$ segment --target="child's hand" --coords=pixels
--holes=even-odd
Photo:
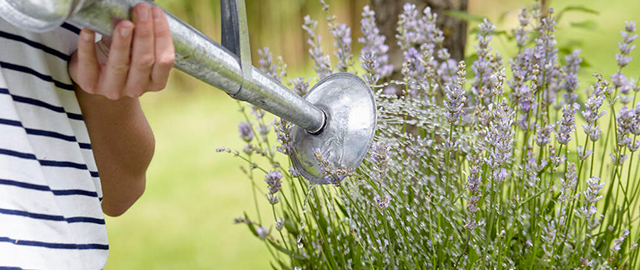
[[[104,96],[112,100],[116,100],[126,96],[136,98],[149,91],[160,91],[166,86],[167,80],[174,63],[174,48],[168,23],[161,8],[157,6],[150,7],[147,3],[140,3],[134,7],[133,23],[129,21],[121,21],[114,30],[111,39],[104,38],[96,44],[94,32],[86,28],[81,31],[78,43],[78,50],[72,55],[69,65],[70,76],[77,85],[87,93]]]

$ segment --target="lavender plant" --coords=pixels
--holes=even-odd
[[[437,15],[428,8],[421,12],[412,4],[405,4],[399,19],[397,42],[404,52],[405,63],[400,67],[389,65],[385,38],[379,34],[373,11],[366,6],[362,13],[360,70],[352,64],[350,31],[347,25],[337,24],[327,5],[321,0],[335,42],[338,65],[332,67],[329,55],[325,54],[316,31],[318,22],[306,16],[303,28],[309,33],[310,52],[318,78],[322,78],[334,72],[352,72],[362,76],[375,92],[378,112],[378,128],[373,146],[363,165],[358,168],[332,169],[319,152],[317,158],[334,185],[318,186],[307,181],[291,166],[291,124],[281,119],[266,124],[264,113],[258,108],[240,109],[246,119],[239,126],[240,137],[248,144],[241,152],[222,147],[218,151],[231,154],[247,162],[242,169],[250,180],[256,206],[256,214],[236,218],[234,222],[246,225],[272,255],[272,268],[281,269],[638,269],[639,211],[638,159],[634,158],[640,145],[640,105],[636,99],[640,86],[623,73],[632,60],[630,53],[635,47],[635,22],[626,23],[615,59],[619,67],[608,82],[602,74],[595,74],[595,82],[582,91],[578,76],[582,60],[578,49],[565,56],[564,66],[555,39],[555,22],[553,9],[542,11],[537,4],[521,12],[517,29],[513,33],[518,54],[507,61],[512,75],[507,79],[503,57],[490,47],[495,26],[485,19],[479,26],[476,47],[478,59],[472,63],[456,62],[442,46],[443,34],[435,25]],[[274,64],[268,49],[262,49],[259,63],[265,72],[303,96],[309,91],[309,78],[286,79],[286,68],[281,62]],[[271,205],[271,214],[260,213],[258,204]],[[389,78],[395,67],[401,71],[402,79]]]

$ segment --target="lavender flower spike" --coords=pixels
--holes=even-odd
[[[475,229],[478,225],[476,222],[476,212],[480,209],[478,209],[477,205],[482,195],[480,191],[480,187],[482,186],[481,177],[481,169],[476,159],[471,157],[470,162],[471,163],[470,172],[468,178],[467,187],[469,190],[469,200],[467,204],[467,209],[469,213],[466,224],[464,226],[467,230],[471,231]]]
[[[318,22],[314,20],[308,15],[304,17],[304,23],[302,27],[309,35],[307,42],[310,46],[309,52],[312,57],[314,61],[314,69],[320,78],[321,79],[333,73],[333,70],[331,66],[329,55],[325,55],[320,44],[321,44],[321,37],[315,33]]]
[[[253,139],[254,135],[252,129],[251,124],[247,122],[241,122],[238,126],[240,135],[242,139],[246,142],[250,142]]]
[[[338,61],[336,68],[341,72],[347,72],[348,68],[354,63],[352,63],[351,42],[352,42],[351,35],[351,31],[347,24],[339,24],[331,29],[331,33],[335,39],[334,45],[338,50],[334,53],[337,57]]]
[[[560,128],[556,133],[556,138],[559,144],[563,145],[567,145],[572,138],[572,134],[575,128],[575,112],[580,106],[576,103],[572,104],[567,104],[563,110],[563,116],[562,120],[558,121],[556,125]]]
[[[474,80],[472,84],[472,92],[480,98],[483,97],[487,97],[491,88],[490,82],[491,73],[490,52],[492,48],[488,45],[492,38],[492,33],[495,29],[495,26],[485,18],[483,22],[479,25],[480,31],[477,36],[478,40],[478,45],[476,45],[478,59],[472,65],[472,69],[474,72]]]
[[[566,104],[571,104],[576,102],[578,95],[573,92],[579,88],[578,75],[578,71],[583,60],[579,56],[581,49],[576,49],[570,55],[564,56],[567,64],[564,68],[565,70],[564,89],[568,92],[564,94]]]
[[[526,11],[526,8],[523,8],[521,13],[518,16],[519,22],[519,26],[518,28],[513,30],[513,33],[515,37],[517,45],[519,48],[523,48],[528,38],[527,33],[528,35],[529,31],[525,29],[529,23],[529,17]]]
[[[272,170],[266,174],[265,177],[264,181],[267,183],[270,194],[274,194],[278,192],[281,188],[281,179],[284,175],[279,171],[274,171]]]
[[[458,65],[458,80],[457,84],[452,87],[445,86],[446,101],[443,102],[448,112],[446,116],[449,123],[454,124],[458,123],[458,122],[461,117],[463,110],[464,103],[466,99],[464,87],[464,83],[466,75],[466,66],[464,61],[460,61]]]
[[[364,44],[364,46],[360,53],[362,65],[367,70],[369,69],[364,66],[366,63],[364,56],[369,55],[371,59],[372,74],[377,75],[377,79],[381,79],[390,76],[394,69],[393,65],[388,64],[388,54],[389,46],[385,44],[386,37],[380,34],[378,27],[376,26],[375,13],[368,5],[363,8],[361,24],[362,37],[358,38],[358,42]]]

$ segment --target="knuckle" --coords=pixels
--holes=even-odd
[[[126,90],[124,95],[129,97],[133,97],[133,98],[141,96],[145,91],[144,92],[144,87],[141,85],[136,85],[130,87]]]
[[[116,92],[109,92],[104,95],[107,99],[112,100],[116,100],[120,99],[121,96],[120,93]]]
[[[143,87],[137,87],[129,89],[126,93],[125,96],[133,98],[137,98],[143,95],[145,92]]]
[[[149,54],[145,53],[136,58],[134,58],[134,65],[139,67],[148,68],[152,67],[155,63],[155,59],[154,56]]]
[[[167,54],[162,56],[161,56],[158,61],[158,65],[159,64],[164,67],[171,67],[174,65],[175,61],[175,55],[173,54]]]
[[[84,84],[79,84],[80,86],[85,92],[95,94],[97,90],[95,86],[96,85],[94,85],[90,83],[82,83]]]
[[[160,91],[167,87],[167,81],[165,80],[161,82],[158,82],[154,83],[152,90],[153,91]]]

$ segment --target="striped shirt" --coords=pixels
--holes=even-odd
[[[107,232],[101,206],[102,190],[88,134],[67,68],[71,53],[75,51],[79,31],[77,27],[66,23],[56,30],[46,33],[32,33],[21,30],[0,19],[0,269],[102,269],[106,263],[108,252]]]

